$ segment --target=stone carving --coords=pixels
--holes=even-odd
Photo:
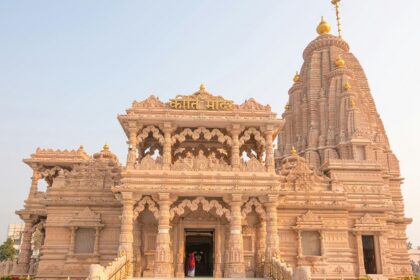
[[[240,163],[240,168],[242,171],[257,172],[265,172],[266,170],[266,169],[265,165],[256,158],[254,154],[251,153],[250,158],[246,163],[243,159],[242,159]]]
[[[162,169],[163,161],[161,156],[159,156],[155,159],[154,160],[150,154],[151,153],[146,153],[146,155],[141,159],[140,163],[136,165],[136,168],[144,170],[155,170]]]
[[[272,106],[268,105],[265,106],[257,102],[254,98],[250,98],[250,99],[245,100],[245,102],[238,106],[238,109],[242,110],[257,111],[266,111],[271,112],[271,107]]]
[[[194,140],[198,140],[201,136],[202,135],[204,139],[208,141],[215,137],[219,143],[225,143],[230,146],[232,145],[232,140],[230,136],[224,134],[218,129],[214,129],[210,130],[204,127],[199,127],[193,130],[189,128],[186,128],[182,130],[179,134],[175,134],[172,138],[172,144],[175,144],[177,142],[181,143],[185,141],[187,136],[189,136]]]
[[[266,220],[266,212],[262,204],[261,204],[257,198],[250,198],[244,205],[241,212],[243,220],[244,219],[245,219],[247,215],[248,214],[252,212],[253,208],[254,207],[257,214],[259,214],[259,215],[262,220]]]
[[[152,137],[157,140],[162,146],[164,143],[164,138],[159,129],[151,124],[143,129],[142,130],[137,137],[137,139],[139,142],[140,143],[144,141],[145,139],[149,137],[150,133],[152,133]]]
[[[239,139],[239,145],[242,146],[246,141],[250,140],[252,135],[254,136],[255,141],[256,141],[261,144],[259,145],[265,146],[265,138],[261,134],[260,130],[259,132],[256,128],[249,128],[243,132],[243,134]]]
[[[214,208],[215,210],[216,215],[220,217],[225,216],[227,220],[230,220],[231,214],[230,215],[230,210],[224,207],[216,200],[212,200],[208,201],[203,197],[198,197],[193,200],[186,199],[182,201],[179,205],[170,209],[171,220],[176,215],[182,216],[185,212],[185,208],[189,208],[191,211],[195,211],[198,209],[199,205],[201,205],[203,210],[207,212],[208,212]]]
[[[313,191],[328,190],[330,187],[330,180],[326,177],[316,174],[310,166],[306,164],[306,160],[298,156],[292,156],[284,159],[282,163],[281,169],[278,171],[281,176],[281,180],[283,184],[283,188],[290,190],[301,191]]]
[[[297,218],[297,222],[300,223],[322,223],[322,221],[321,217],[316,215],[311,211],[309,210],[303,215]]]
[[[232,169],[226,162],[223,158],[217,158],[215,152],[210,152],[210,156],[206,157],[203,150],[199,150],[197,156],[194,157],[192,153],[188,151],[186,152],[185,157],[177,159],[172,166],[172,170],[207,171],[228,171]]]
[[[148,210],[152,212],[155,218],[158,219],[159,215],[159,210],[155,201],[149,196],[144,196],[137,204],[137,205],[134,210],[134,219],[136,219],[143,210],[144,212],[145,206],[146,205],[148,205]]]
[[[134,109],[135,108],[142,108],[146,109],[155,108],[164,108],[166,107],[165,104],[160,101],[159,98],[153,95],[151,95],[146,99],[142,101],[134,101],[132,105]]]

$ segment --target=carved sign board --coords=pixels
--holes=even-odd
[[[169,105],[172,109],[189,110],[203,110],[224,111],[233,110],[234,106],[233,101],[224,99],[223,97],[218,96],[214,96],[206,98],[194,95],[189,96],[177,95],[174,99],[170,99]]]

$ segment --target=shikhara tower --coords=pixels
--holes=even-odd
[[[24,208],[16,212],[26,223],[18,262],[13,265],[13,273],[22,275],[33,274],[39,279],[61,279],[69,277],[100,279],[117,278],[122,275],[141,277],[185,277],[185,263],[189,253],[197,252],[197,276],[229,277],[236,278],[281,275],[296,279],[358,279],[368,274],[380,279],[411,274],[406,245],[406,227],[412,220],[405,218],[398,161],[390,149],[382,123],[377,112],[362,68],[341,36],[329,35],[330,27],[323,19],[317,29],[319,36],[306,47],[301,71],[295,75],[282,120],[269,107],[251,98],[240,104],[208,92],[204,86],[190,95],[178,95],[167,103],[154,96],[135,102],[118,119],[127,137],[128,148],[126,162],[122,165],[106,144],[99,153],[88,155],[81,146],[77,151],[40,149],[23,161],[33,169],[32,183]],[[46,180],[47,191],[39,191],[39,180]],[[272,144],[278,137],[277,150]]]

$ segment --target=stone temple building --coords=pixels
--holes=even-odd
[[[377,112],[363,69],[345,41],[339,36],[329,35],[329,24],[322,20],[317,29],[319,35],[303,51],[304,62],[289,91],[289,101],[281,118],[274,113],[269,105],[262,105],[252,98],[239,104],[211,93],[202,85],[198,91],[189,95],[179,95],[165,103],[154,96],[133,103],[118,119],[127,137],[128,149],[126,162],[121,163],[107,145],[94,155],[88,155],[82,147],[76,150],[37,149],[25,162],[33,171],[29,195],[22,210],[16,212],[25,223],[23,242],[14,273],[36,275],[37,279],[84,278],[95,272],[109,278],[124,264],[126,273],[134,277],[185,277],[188,254],[195,252],[196,276],[229,277],[261,277],[270,272],[273,258],[287,269],[307,268],[313,279],[353,279],[372,274],[378,279],[411,274],[406,244],[406,226],[412,221],[405,217],[398,160],[391,150],[382,122]],[[39,253],[33,256],[33,233],[38,235]],[[46,192],[37,189],[41,181],[46,181]]]

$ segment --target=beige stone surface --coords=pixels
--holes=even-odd
[[[240,105],[207,91],[204,87],[190,95],[179,95],[165,104],[153,95],[142,101],[137,101],[118,118],[127,136],[128,149],[126,163],[121,164],[107,145],[99,152],[91,156],[81,147],[77,150],[39,150],[23,161],[33,169],[29,194],[23,209],[17,212],[25,223],[22,246],[15,272],[21,274],[34,273],[39,280],[89,276],[89,269],[100,276],[112,271],[124,260],[129,262],[129,275],[136,277],[184,277],[185,253],[185,229],[207,229],[214,233],[213,276],[238,278],[263,276],[271,270],[272,260],[282,270],[296,269],[295,279],[342,279],[355,279],[366,274],[363,251],[363,236],[372,236],[377,274],[389,277],[410,274],[405,231],[410,219],[405,218],[398,161],[389,146],[385,131],[377,112],[362,68],[344,40],[324,33],[310,43],[304,51],[304,63],[289,92],[289,102],[281,120],[266,106],[250,98]],[[43,240],[39,255],[34,260],[30,243],[35,228]],[[80,235],[89,235],[87,249],[80,254]],[[38,191],[39,180],[45,180],[48,186],[45,192]],[[272,144],[277,137],[277,150]]]

